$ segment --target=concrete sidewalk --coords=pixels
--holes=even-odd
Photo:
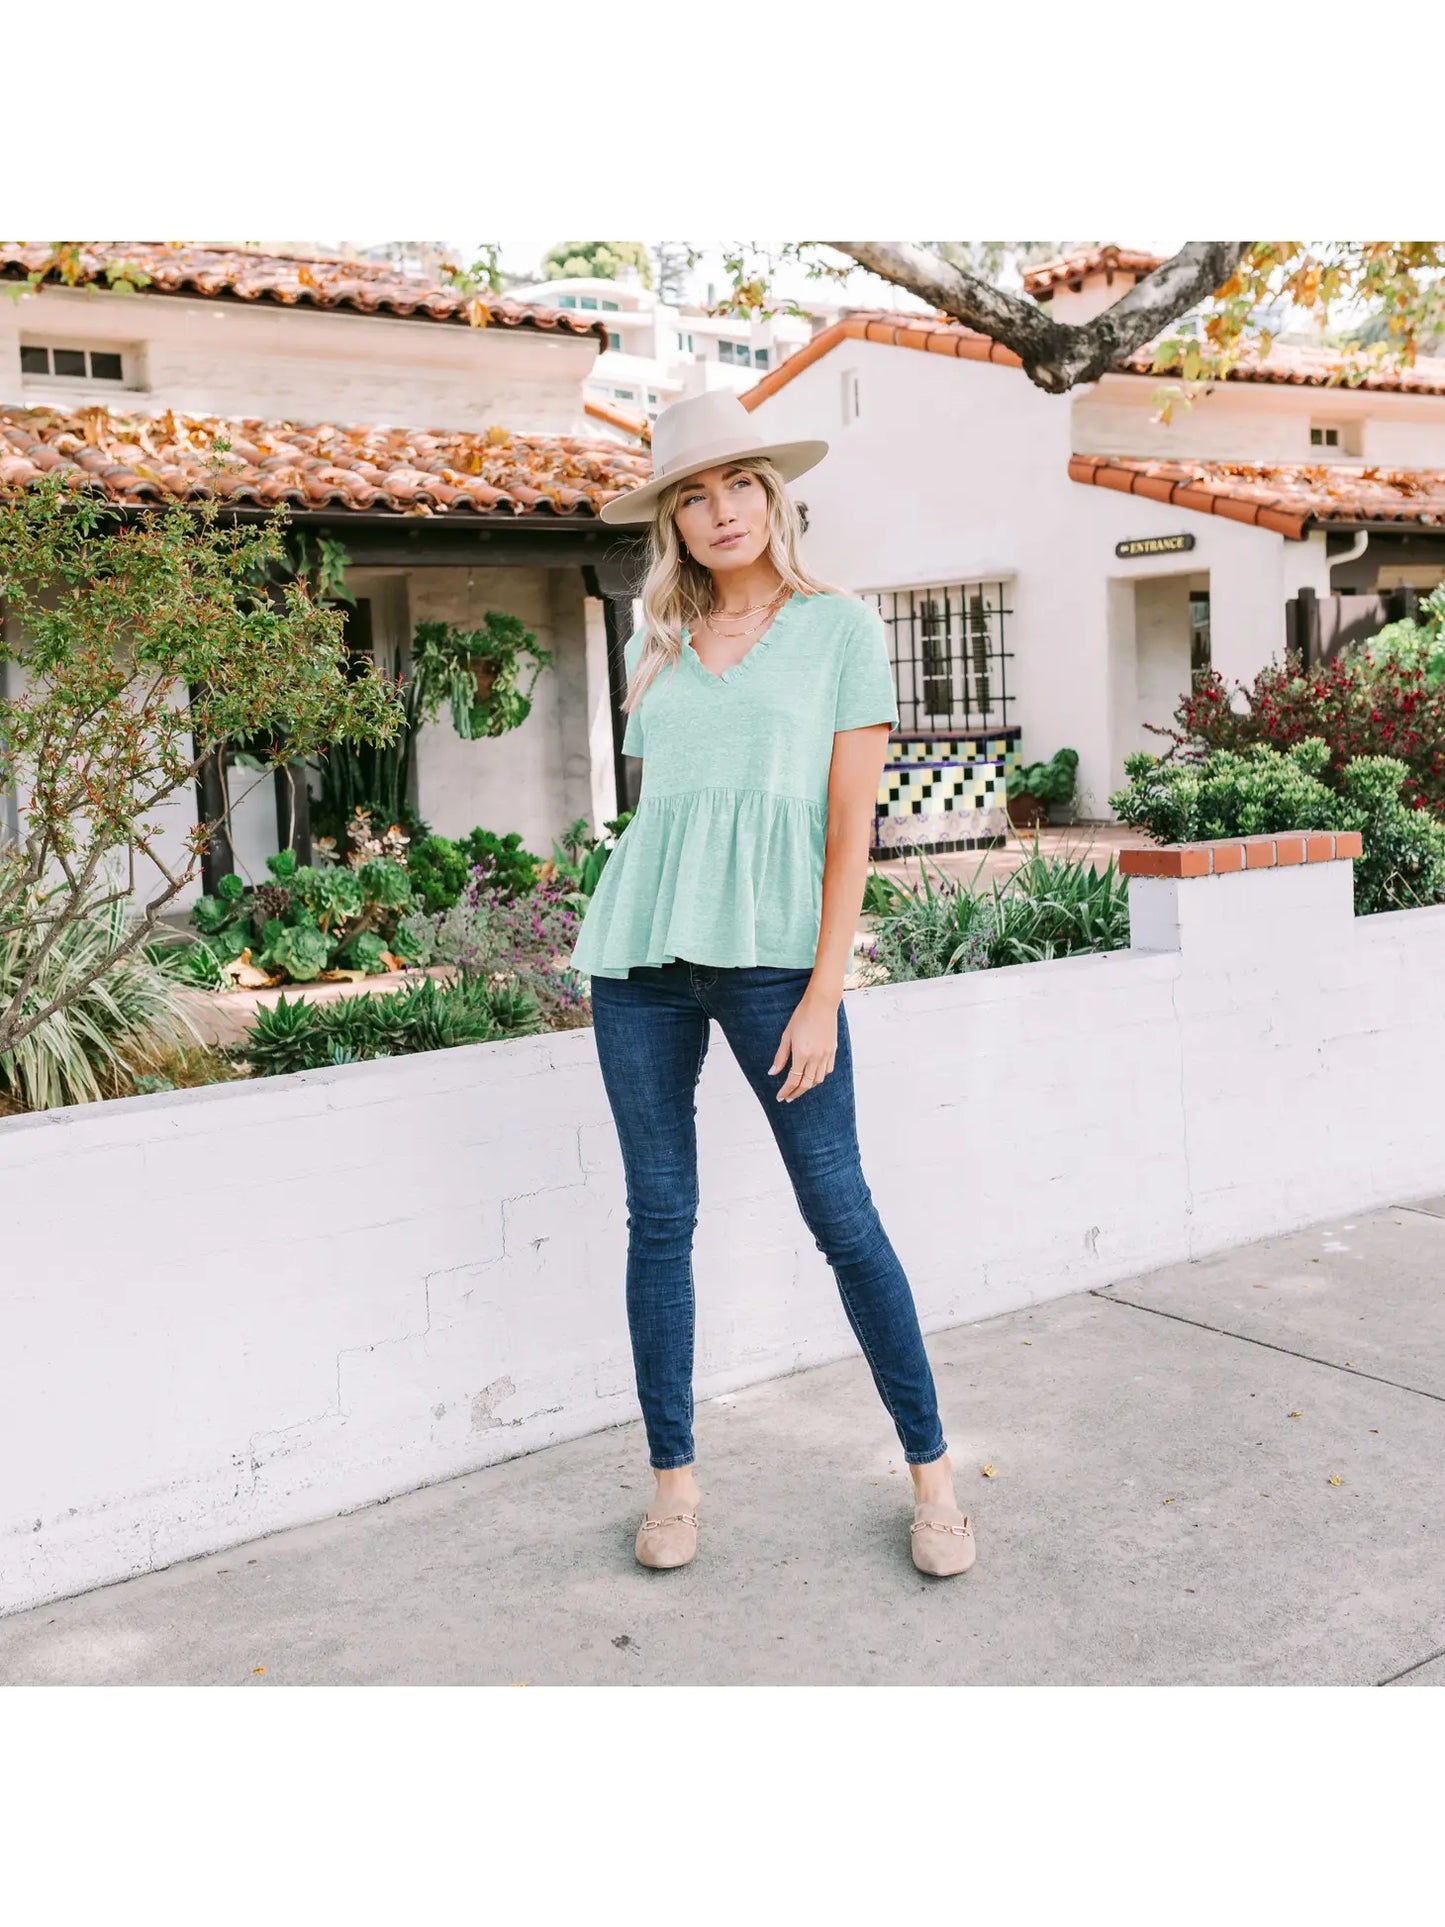
[[[6,1684],[405,1685],[939,1684],[962,1685],[1445,1685],[1445,1197],[1361,1216],[930,1338],[963,1506],[975,1517],[979,1561],[963,1578],[927,1581],[909,1563],[907,1474],[861,1361],[813,1370],[700,1406],[697,1426],[705,1528],[697,1562],[680,1572],[647,1574],[632,1562],[632,1533],[651,1486],[640,1425],[619,1427],[366,1509],[0,1620],[0,1681]]]

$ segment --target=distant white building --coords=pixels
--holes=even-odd
[[[789,359],[832,319],[836,310],[816,308],[806,316],[777,313],[767,319],[708,314],[700,304],[667,304],[642,285],[635,269],[626,269],[616,280],[583,277],[543,280],[511,291],[512,299],[595,315],[607,331],[607,348],[599,355],[583,388],[586,400],[650,421],[672,400],[716,388],[744,390]]]

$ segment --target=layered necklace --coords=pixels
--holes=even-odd
[[[727,612],[713,611],[706,615],[705,620],[708,628],[722,640],[742,639],[753,626],[759,626],[757,619],[774,613],[792,593],[784,582],[768,600],[745,609]]]

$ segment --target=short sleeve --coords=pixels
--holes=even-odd
[[[881,616],[873,605],[862,601],[851,604],[851,626],[843,654],[837,694],[835,732],[885,722],[896,727],[899,715],[895,685]]]
[[[641,758],[644,754],[644,733],[642,711],[643,704],[639,704],[627,717],[622,746],[623,754]],[[645,643],[645,631],[636,631],[624,648],[624,663],[627,680],[631,679]]]

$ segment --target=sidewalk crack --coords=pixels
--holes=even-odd
[[[1382,1375],[1339,1364],[1335,1361],[1280,1344],[1149,1305],[1119,1297],[1115,1287],[1089,1287],[1089,1294],[1105,1302],[1115,1303],[1178,1322],[1244,1343],[1251,1344],[1320,1365],[1354,1379],[1380,1383],[1436,1402],[1445,1403],[1445,1395],[1388,1378]]]
[[[1376,1681],[1375,1686],[1386,1686],[1431,1663],[1445,1656],[1445,1646],[1440,1648],[1394,1673]]]

